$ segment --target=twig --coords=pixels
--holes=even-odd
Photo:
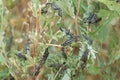
[[[61,71],[63,67],[60,67],[60,68],[56,74],[53,80],[55,80],[59,73]]]
[[[63,47],[61,45],[53,44],[45,43],[47,44],[41,43],[40,42],[37,44],[43,45],[52,46],[59,47]]]
[[[59,69],[56,74],[53,80],[55,80],[58,75],[59,75],[60,71],[64,68],[66,63],[64,62]]]
[[[75,26],[77,36],[78,34],[78,17],[80,5],[80,0],[78,0],[77,12],[75,18],[75,24],[76,28]]]
[[[40,23],[38,22],[40,22],[38,17],[37,19],[36,17],[36,21],[35,32],[34,43],[34,47],[33,56],[36,57],[37,53],[37,45],[38,39],[37,41],[38,36],[39,28]]]

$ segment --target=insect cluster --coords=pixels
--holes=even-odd
[[[81,65],[80,65],[82,70],[83,69],[86,67],[87,61],[90,55],[91,55],[91,59],[94,63],[93,59],[97,58],[95,56],[96,51],[92,48],[93,40],[85,33],[83,34],[82,35],[82,36],[87,43],[87,47],[84,51],[82,55],[80,61],[81,59]],[[83,22],[89,24],[94,24],[99,22],[103,19],[102,18],[97,16],[97,14],[93,12],[88,10],[90,12],[86,12],[83,17]]]
[[[66,34],[66,36],[70,37],[66,40],[66,41],[61,44],[64,58],[67,59],[66,50],[65,52],[65,47],[71,44],[72,44],[72,43],[77,41],[77,36],[76,36],[70,32],[71,31],[64,28],[60,28],[60,30]]]
[[[59,63],[52,64],[51,63],[49,67],[55,68],[58,69],[62,68],[61,72],[62,71],[63,71],[67,69],[66,65],[67,63],[68,56],[66,52],[66,47],[71,45],[72,43],[77,42],[79,37],[74,34],[70,32],[71,31],[65,28],[60,27],[60,31],[64,33],[66,33],[64,34],[68,37],[67,38],[62,44],[61,42],[61,48],[62,54],[65,59],[66,60],[62,63],[58,64]],[[48,47],[47,47],[44,52],[42,57],[39,61],[35,66],[35,68],[33,74],[35,77],[39,75],[38,74],[40,73],[40,70],[46,62],[49,55],[50,54],[48,49],[50,48]],[[46,6],[41,9],[41,14],[45,14],[48,13],[48,9],[49,7],[53,10],[57,12],[60,17],[62,17],[62,10],[59,6],[54,3],[47,3],[44,5]],[[98,17],[95,13],[88,13],[86,14],[85,15],[85,16],[83,20],[86,24],[87,23],[91,24],[99,22],[102,18]],[[82,58],[78,60],[82,62],[81,63],[80,66],[82,70],[85,68],[87,63],[89,53],[93,50],[90,50],[90,48],[86,48],[84,51],[82,56],[80,57]],[[87,44],[91,46],[93,42],[91,38],[86,34],[82,34],[82,36],[85,40],[87,43]],[[30,43],[29,38],[26,45],[26,54],[30,54]],[[24,60],[27,60],[26,56],[20,53],[17,53],[16,56]]]
[[[86,41],[88,45],[88,46],[85,51],[84,51],[82,56],[80,60],[82,61],[81,65],[80,65],[82,70],[83,69],[84,69],[86,65],[88,58],[89,53],[93,53],[94,54],[92,47],[93,40],[86,34],[82,34],[83,37]],[[67,59],[66,50],[65,51],[66,47],[67,46],[68,46],[72,44],[73,42],[77,42],[78,41],[77,37],[78,39],[78,36],[75,36],[72,32],[71,34],[70,30],[64,28],[60,28],[60,30],[66,34],[67,37],[68,35],[68,39],[61,44],[64,58]]]
[[[25,48],[24,52],[25,50],[25,54],[27,54],[31,55],[30,50],[31,46],[30,48],[30,43],[31,43],[30,39],[28,39],[26,44]],[[27,60],[26,56],[23,54],[21,53],[23,52],[19,52],[15,54],[17,57],[23,60]]]
[[[90,49],[88,47],[86,48],[85,49],[83,52],[82,56],[80,60],[81,60],[81,66],[80,64],[82,71],[86,66],[88,58],[88,55],[90,55],[89,52],[90,54]],[[93,40],[86,34],[82,34],[83,37],[86,41],[89,46],[91,46],[93,42]]]
[[[53,3],[46,3],[45,7],[42,8],[41,11],[42,14],[46,14],[48,12],[48,8],[51,7],[52,10],[57,11],[58,14],[61,18],[62,16],[62,10],[57,4]]]
[[[66,49],[65,51],[66,47],[67,46],[68,46],[72,44],[72,43],[77,41],[77,36],[75,36],[72,32],[71,34],[70,30],[64,28],[60,28],[61,31],[66,34],[67,37],[68,35],[68,39],[66,40],[61,44],[62,48],[61,48],[63,53],[63,57],[66,59],[68,58],[67,54],[66,53]],[[39,74],[40,70],[45,63],[50,53],[49,54],[48,48],[46,48],[44,53],[41,59],[38,64],[39,65],[36,65],[34,72],[34,76],[37,76]],[[68,68],[66,64],[68,62],[66,60],[62,63],[57,63],[51,64],[48,66],[57,70],[61,69],[59,72],[59,76],[63,74],[64,71]],[[80,60],[82,61],[81,66],[80,64],[82,71],[86,66],[87,62],[89,53],[89,49],[86,49],[83,54]],[[92,45],[92,40],[85,34],[83,34],[84,39],[91,45]]]

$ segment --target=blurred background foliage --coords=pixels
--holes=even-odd
[[[120,0],[0,0],[0,57],[0,80],[97,80],[95,79],[102,80],[120,80],[120,75],[119,77],[120,70],[119,66],[120,66],[120,30]],[[87,63],[85,69],[82,70],[79,66],[80,66],[80,55],[85,51],[86,45],[89,46],[81,35],[85,33],[93,40],[92,49],[96,51],[95,56],[96,56],[95,60],[91,55]],[[74,35],[79,36],[79,42],[74,42],[71,46],[67,46],[67,59],[64,59],[62,53],[61,48],[61,44],[66,40],[66,36],[60,31],[60,27],[65,28],[70,30]],[[97,14],[102,20],[96,23],[92,24],[88,24],[83,22],[83,17],[85,17],[85,13],[90,13],[88,12],[93,12]],[[58,15],[57,11],[54,11],[50,8],[47,9],[49,10],[46,14],[42,14],[41,11],[44,5],[49,2],[54,3],[62,9],[62,18]],[[47,59],[45,65],[44,63],[40,69],[40,73],[35,77],[33,75],[36,65],[39,65],[40,60],[44,52],[47,47],[49,47],[49,55]],[[21,56],[22,53],[22,58]]]

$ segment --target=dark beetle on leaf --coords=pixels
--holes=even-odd
[[[61,10],[61,8],[57,5],[55,3],[51,3],[51,8],[55,10]]]
[[[66,34],[66,36],[69,36],[69,38],[61,44],[62,48],[63,49],[61,49],[63,53],[62,53],[64,58],[67,59],[67,55],[65,51],[65,47],[71,45],[72,43],[77,41],[77,36],[76,36],[70,32],[70,30],[64,28],[60,28],[60,30]]]
[[[60,30],[66,34],[68,37],[69,35],[69,39],[67,40],[63,43],[60,45],[64,47],[71,44],[76,41],[77,41],[77,36],[76,36],[70,32],[70,30],[64,28],[60,28]]]
[[[16,55],[19,59],[20,58],[24,60],[27,60],[26,56],[20,53],[16,53]]]
[[[87,39],[88,44],[91,45],[92,45],[93,42],[92,39],[85,34],[81,35],[83,36],[86,41]]]
[[[48,8],[42,8],[41,10],[41,14],[46,14],[48,12],[47,9]]]
[[[67,40],[63,43],[60,45],[64,47],[71,44],[76,41],[78,40],[76,39],[78,38],[75,37],[71,38]]]
[[[40,73],[39,72],[40,68],[44,65],[49,55],[49,53],[48,48],[46,48],[41,60],[39,62],[38,66],[36,66],[35,70],[33,75],[36,76]]]
[[[85,22],[83,23],[87,23],[91,24],[96,23],[102,20],[102,18],[97,16],[97,14],[93,13],[86,13],[86,15],[85,13],[86,17],[84,17],[83,21]]]
[[[59,29],[71,38],[75,37],[73,36],[75,35],[71,33],[70,30],[63,28],[59,27],[61,28]]]
[[[89,54],[89,49],[86,49],[83,55],[82,54],[81,62],[82,60],[85,64],[87,62],[88,52]]]
[[[58,14],[61,18],[62,16],[62,10],[60,10],[62,9],[58,10]]]
[[[57,11],[59,16],[62,17],[62,10],[59,6],[54,3],[51,3],[51,7],[52,9]]]
[[[62,47],[61,50],[62,50],[62,54],[65,59],[67,59],[67,55],[65,49],[65,47]]]
[[[89,49],[86,49],[84,53],[81,58],[82,64],[81,62],[81,66],[82,70],[85,68],[88,57]]]
[[[62,10],[57,4],[49,2],[48,4],[47,2],[45,7],[41,9],[41,13],[44,14],[42,13],[46,14],[48,11],[47,12],[48,7],[52,7],[50,8],[53,9],[55,12],[56,10],[58,14],[61,18],[62,16]]]

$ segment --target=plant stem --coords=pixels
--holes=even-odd
[[[53,44],[46,43],[47,46],[51,46],[62,47],[61,45]],[[44,43],[40,43],[40,42],[37,44],[44,45]]]
[[[76,27],[75,28],[77,36],[79,34],[78,31],[78,17],[80,5],[80,0],[78,0],[78,4],[77,11],[75,18],[75,25]]]
[[[61,70],[62,70],[63,66],[61,66],[55,76],[53,80],[55,80]]]
[[[37,53],[37,48],[38,38],[39,26],[40,25],[39,22],[40,21],[39,18],[36,18],[36,24],[35,31],[34,44],[34,49],[33,56],[36,57]],[[39,17],[39,16],[38,15],[38,17]]]

